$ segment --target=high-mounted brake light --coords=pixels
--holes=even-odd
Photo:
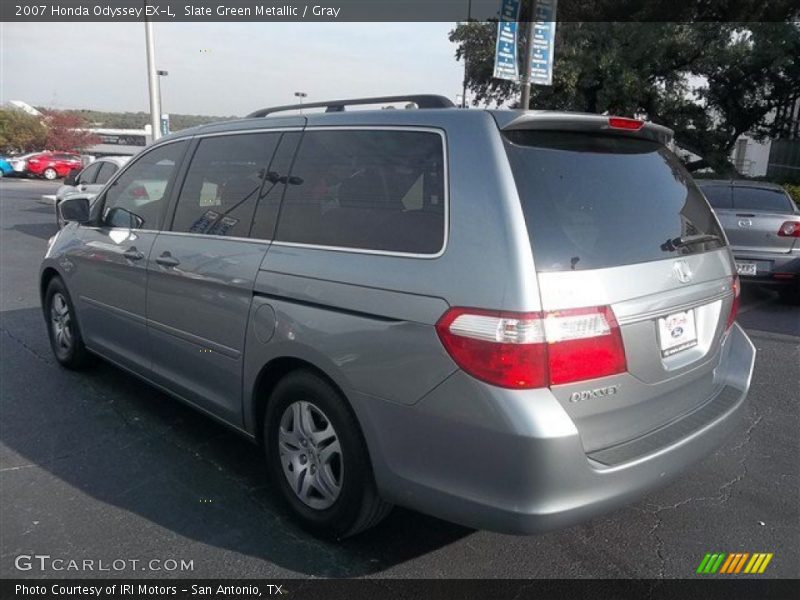
[[[446,312],[435,326],[445,348],[453,359],[464,371],[481,380],[501,387],[523,389],[562,384],[616,374],[626,370],[626,359],[620,331],[610,306],[540,313],[516,313],[464,308],[453,308]]]
[[[644,122],[641,120],[623,117],[609,117],[608,123],[611,128],[630,130],[639,130],[644,126]]]
[[[785,237],[791,237],[800,238],[800,222],[796,221],[785,221],[781,226],[778,231],[778,236]]]
[[[726,331],[730,329],[735,321],[738,311],[740,302],[741,286],[738,275],[734,275],[732,280],[733,300],[726,324]]]

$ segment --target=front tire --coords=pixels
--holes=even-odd
[[[270,474],[294,516],[304,528],[321,537],[339,539],[354,535],[377,524],[391,511],[391,505],[384,502],[378,495],[366,446],[360,428],[345,399],[326,379],[311,371],[294,371],[283,378],[276,386],[270,399],[264,423],[264,438]]]
[[[46,180],[52,181],[56,179],[57,179],[58,175],[57,171],[53,168],[52,167],[48,167],[48,168],[44,170],[43,175]]]
[[[65,285],[59,277],[54,277],[48,285],[45,297],[45,315],[51,347],[56,360],[63,366],[70,369],[81,369],[90,364],[90,356],[84,344],[76,317],[75,309]]]

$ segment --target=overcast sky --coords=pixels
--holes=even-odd
[[[455,46],[446,39],[453,23],[154,23],[157,68],[170,71],[162,86],[164,112],[185,114],[242,115],[265,106],[295,102],[294,91],[306,91],[308,101],[401,93],[439,93],[454,99],[460,91],[464,67],[454,59]],[[60,108],[83,108],[114,111],[149,111],[147,85],[144,23],[0,23],[0,103],[19,99],[33,105]]]

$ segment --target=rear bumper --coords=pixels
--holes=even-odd
[[[681,473],[686,467],[708,455],[725,440],[743,413],[756,351],[739,325],[734,325],[723,344],[721,361],[715,372],[717,394],[691,413],[631,442],[587,456],[575,425],[549,390],[511,391],[484,385],[458,371],[413,407],[355,395],[354,402],[369,445],[378,487],[386,500],[468,526],[509,533],[526,534],[564,527],[627,504]]]
[[[752,283],[771,286],[783,286],[800,285],[800,256],[797,252],[785,253],[769,253],[749,252],[745,249],[734,249],[733,253],[736,262],[755,262],[758,268],[756,276],[741,276],[741,282],[746,283]]]

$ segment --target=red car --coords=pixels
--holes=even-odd
[[[32,176],[41,176],[48,180],[52,180],[65,177],[71,170],[83,168],[81,156],[73,154],[54,152],[44,152],[31,156],[27,160],[26,172]]]

